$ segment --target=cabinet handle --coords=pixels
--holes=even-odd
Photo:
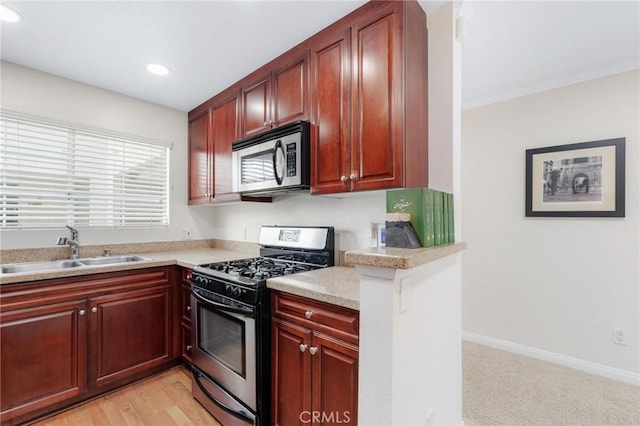
[[[187,306],[186,308],[187,312],[191,311],[191,306]]]
[[[353,173],[349,176],[350,180],[354,181],[352,180],[356,180],[357,175],[354,173]]]
[[[311,355],[315,355],[317,352],[317,347],[311,347],[309,350]]]
[[[347,178],[344,174],[343,177],[342,175],[340,179],[341,181],[342,182],[346,182],[347,180]]]
[[[307,319],[309,319],[313,316],[313,312],[311,311],[306,311],[305,314],[304,314]]]
[[[300,344],[299,347],[299,348],[301,352],[305,352],[306,348],[307,350],[308,345],[304,344]]]
[[[94,313],[96,313],[98,311],[97,307],[92,307],[91,311]]]
[[[192,347],[192,345],[187,345],[186,347],[186,351],[191,351]]]
[[[85,310],[83,309],[82,309],[79,311],[79,315],[82,316],[86,315],[85,314]]]

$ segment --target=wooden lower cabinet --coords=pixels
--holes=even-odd
[[[91,386],[101,386],[164,363],[171,358],[170,310],[170,289],[168,285],[156,288],[117,293],[96,298],[90,300],[90,341],[89,356],[91,368],[90,381]]]
[[[175,283],[171,283],[172,271],[169,267],[134,271],[118,272],[3,286],[0,302],[0,419],[1,425],[21,424],[131,382],[175,364],[174,360],[178,355],[173,348],[173,297]]]
[[[181,355],[184,362],[191,367],[192,364],[192,352],[191,329],[191,279],[192,269],[181,268],[181,276],[180,307],[180,314],[181,348]]]
[[[73,301],[0,313],[1,368],[0,373],[0,399],[1,411],[0,418],[3,423],[33,410],[48,406],[82,394],[87,388],[86,376],[87,368],[86,348],[87,344],[86,321],[86,301]]]
[[[272,322],[272,410],[273,424],[283,426],[305,424],[319,425],[342,424],[357,424],[358,367],[357,335],[350,335],[344,340],[346,324],[358,324],[357,312],[294,296],[274,293],[272,303],[274,307]],[[303,309],[297,318],[296,313],[299,308]],[[332,330],[332,324],[335,320],[336,329]]]

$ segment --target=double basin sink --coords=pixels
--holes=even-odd
[[[0,266],[0,273],[5,274],[10,274],[30,272],[33,273],[38,272],[51,271],[90,266],[99,266],[120,264],[143,261],[147,261],[152,259],[135,255],[122,255],[120,256],[110,256],[90,258],[54,261],[34,262],[10,264]]]

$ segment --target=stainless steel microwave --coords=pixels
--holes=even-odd
[[[289,192],[309,189],[310,147],[310,125],[308,121],[300,121],[277,128],[258,136],[249,138],[233,143],[232,148],[232,187],[234,192],[249,195],[267,195],[279,192]]]

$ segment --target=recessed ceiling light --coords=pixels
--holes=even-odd
[[[168,68],[162,65],[158,64],[148,64],[146,67],[149,72],[153,74],[163,76],[168,74],[169,72]]]
[[[16,12],[4,5],[0,5],[0,20],[8,22],[16,22],[20,20],[20,16]]]

